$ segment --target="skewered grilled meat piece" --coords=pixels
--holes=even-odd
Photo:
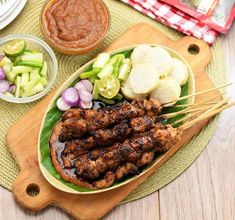
[[[73,139],[82,137],[88,133],[94,131],[104,128],[106,128],[111,125],[120,123],[121,121],[141,116],[147,115],[152,117],[160,113],[162,108],[160,102],[157,100],[153,100],[139,99],[141,100],[136,100],[131,103],[125,103],[109,111],[104,111],[90,110],[89,113],[82,113],[83,111],[72,109],[69,113],[65,113],[64,119],[66,119],[63,123],[63,128],[62,132],[60,136],[60,141],[65,141]],[[68,115],[73,117],[67,119],[66,120]]]
[[[99,156],[97,159],[91,158],[89,153],[78,158],[74,163],[78,175],[84,178],[91,180],[95,179],[99,177],[107,171],[111,170],[115,170],[121,163],[125,162],[129,162],[136,163],[144,152],[154,150],[154,152],[159,153],[165,152],[167,150],[176,143],[179,137],[178,130],[169,125],[160,125],[160,124],[148,132],[136,137],[132,137],[131,139],[127,139],[124,143],[115,143],[112,147],[101,150],[98,155]]]
[[[140,100],[135,100],[131,103],[124,103],[121,105],[110,108],[104,108],[95,110],[93,109],[86,109],[74,108],[67,111],[62,115],[62,121],[64,121],[70,118],[84,119],[90,121],[96,120],[102,118],[104,113],[105,114],[109,114],[110,112],[114,113],[121,112],[125,112],[129,109],[131,108],[134,113],[133,105],[135,108],[139,108],[142,110],[149,111],[147,112],[152,111],[155,115],[160,113],[162,108],[161,104],[158,100],[152,99],[149,100],[145,99],[138,99]]]
[[[76,152],[80,153],[79,155],[77,154],[76,156],[79,156],[85,153],[89,149],[93,148],[95,146],[109,146],[116,142],[120,142],[120,141],[124,140],[134,133],[134,132],[139,133],[145,132],[153,128],[154,124],[154,120],[148,116],[145,116],[136,118],[130,120],[130,122],[124,122],[117,125],[110,129],[101,129],[97,131],[94,132],[93,135],[87,138],[83,139],[78,139],[67,142],[66,142],[65,146],[66,146],[64,151],[63,154],[67,154],[73,152],[76,148]]]
[[[145,165],[150,164],[154,157],[154,151],[149,151],[151,152],[144,152],[141,156],[139,160],[137,162],[137,167],[135,164],[128,162],[124,164],[119,166],[115,171],[108,171],[104,176],[104,178],[102,178],[99,180],[92,182],[92,185],[97,188],[105,188],[110,186],[114,183],[115,179],[117,181],[122,179],[126,176],[130,174],[139,174],[138,167],[142,167]],[[114,175],[115,173],[115,177]]]
[[[63,149],[63,145],[62,147],[60,142],[59,144],[59,134],[61,133],[62,127],[62,122],[58,122],[60,123],[57,123],[53,130],[50,140],[50,151],[52,163],[56,170],[64,180],[75,184],[76,185],[83,187],[90,188],[90,189],[94,188],[92,184],[89,183],[89,182],[82,178],[77,176],[75,173],[70,171],[71,170],[64,169],[64,166],[60,158],[60,153]]]

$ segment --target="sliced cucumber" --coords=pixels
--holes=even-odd
[[[125,81],[127,78],[131,70],[131,61],[128,57],[127,59],[125,59],[119,70],[118,79],[123,80],[121,81]]]
[[[15,97],[18,98],[20,97],[20,92],[21,82],[21,78],[22,77],[18,76],[16,78],[16,84]]]
[[[108,53],[100,53],[97,57],[93,65],[93,68],[103,68],[107,62],[108,62],[110,58],[110,54]]]
[[[33,95],[41,92],[44,90],[44,87],[40,81],[39,83],[38,83],[34,86],[32,90],[33,94]]]
[[[16,76],[25,72],[30,72],[32,71],[32,67],[22,66],[13,66],[11,71],[8,73],[6,73],[7,79],[11,82],[13,82],[15,80]]]
[[[43,86],[46,87],[48,84],[48,82],[46,78],[45,77],[41,77],[40,81]]]
[[[97,76],[101,79],[106,76],[111,75],[112,75],[114,69],[113,65],[109,64],[106,64],[103,69],[99,72]]]
[[[41,79],[40,73],[39,75],[40,69],[38,68],[33,69],[30,73],[30,81],[34,79],[35,78],[36,78],[40,77]]]
[[[20,61],[15,64],[17,65],[23,65],[28,66],[41,68],[43,64],[41,62],[31,61]]]
[[[40,81],[40,76],[36,77],[27,84],[24,89],[23,97],[27,97],[32,95],[34,93],[33,89],[36,84]]]
[[[2,68],[5,74],[7,74],[12,70],[13,64],[14,63],[7,63],[9,64],[5,64]]]
[[[22,75],[21,84],[21,88],[24,88],[29,82],[29,73],[23,73]]]
[[[11,64],[12,63],[10,59],[5,56],[1,59],[0,63],[0,67],[2,67],[8,64]]]
[[[26,48],[26,42],[22,39],[18,39],[14,40],[9,42],[10,43],[5,44],[4,49],[3,49],[5,54],[8,56],[14,56],[12,57],[18,56],[24,53],[24,52]]]
[[[41,53],[33,53],[25,52],[25,53],[18,58],[17,57],[16,64],[17,65],[24,65],[28,66],[37,67],[41,68],[43,65],[43,54]]]
[[[43,61],[43,63],[40,73],[40,75],[45,77],[46,75],[47,77],[48,66],[46,61]]]

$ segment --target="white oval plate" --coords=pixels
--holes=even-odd
[[[6,12],[2,17],[3,20],[0,19],[0,30],[4,28],[9,24],[17,17],[24,7],[27,1],[28,0],[18,0],[17,6],[13,6],[16,8],[12,11],[13,10],[9,10],[9,12]]]

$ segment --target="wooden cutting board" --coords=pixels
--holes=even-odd
[[[180,147],[186,143],[205,126],[208,120],[203,121],[188,130],[183,137],[181,142],[176,146],[167,152],[151,170],[143,176],[128,184],[117,189],[99,194],[91,195],[76,195],[68,194],[58,190],[50,185],[43,177],[39,169],[37,157],[37,142],[40,124],[46,108],[53,95],[53,92],[34,107],[19,121],[9,129],[7,136],[7,142],[10,150],[22,168],[13,185],[13,193],[19,204],[28,209],[36,211],[40,210],[51,204],[57,205],[76,218],[83,219],[98,219],[105,215],[119,203],[140,184],[146,180],[149,176],[175,153]],[[139,23],[129,29],[108,47],[107,50],[111,50],[139,43],[148,43],[164,45],[169,47],[177,51],[184,56],[191,66],[195,74],[196,84],[196,90],[199,91],[213,87],[212,83],[206,74],[204,69],[211,59],[211,53],[207,43],[192,37],[185,37],[177,41],[173,41],[161,32],[149,25],[144,23]],[[196,99],[196,102],[201,101],[210,95],[218,94],[218,91],[214,91],[207,94],[203,95]],[[40,192],[36,195],[29,195],[31,190],[36,190]],[[194,54],[190,54],[193,50]]]

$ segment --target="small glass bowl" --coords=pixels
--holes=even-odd
[[[79,47],[75,48],[71,48],[62,46],[55,42],[49,35],[46,30],[44,22],[44,14],[47,8],[52,4],[54,0],[47,0],[44,5],[41,12],[40,19],[40,26],[43,33],[49,45],[59,52],[69,55],[80,55],[85,54],[94,50],[101,44],[106,37],[110,27],[110,21],[111,19],[109,10],[106,4],[102,1],[100,1],[103,5],[106,11],[107,15],[107,19],[108,23],[106,29],[103,34],[97,41],[92,44],[88,46],[83,48]]]
[[[19,34],[15,34],[17,35],[11,35],[0,39],[0,54],[3,53],[3,49],[4,45],[10,41],[17,39],[24,39],[27,45],[27,48],[34,50],[36,50],[43,53],[44,57],[44,60],[47,62],[48,66],[48,71],[47,76],[48,84],[43,91],[35,95],[29,97],[19,98],[8,96],[0,93],[0,99],[2,99],[9,102],[16,103],[27,103],[35,101],[41,98],[47,94],[51,89],[54,83],[57,76],[58,65],[56,57],[52,49],[43,41],[36,37],[29,35]]]

